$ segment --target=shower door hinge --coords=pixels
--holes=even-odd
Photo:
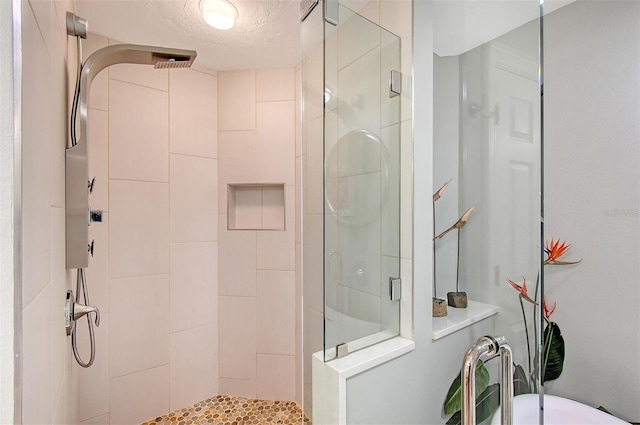
[[[396,301],[401,299],[401,279],[399,278],[390,277],[389,280],[389,292],[390,300],[392,301]]]
[[[323,4],[324,20],[328,23],[338,27],[339,21],[339,0],[323,0]]]
[[[341,343],[336,346],[336,358],[341,358],[346,356],[349,354],[348,347],[346,343]]]
[[[402,75],[400,71],[395,70],[391,70],[390,74],[389,87],[389,97],[392,98],[397,96],[401,94],[402,90]]]

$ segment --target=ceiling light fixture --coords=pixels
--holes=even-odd
[[[222,30],[227,30],[233,27],[238,16],[238,10],[229,0],[200,0],[199,6],[204,20],[207,24],[214,28]]]

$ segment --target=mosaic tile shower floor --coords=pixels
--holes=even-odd
[[[311,421],[303,414],[301,409],[294,401],[274,401],[222,395],[218,395],[180,410],[175,411],[163,416],[142,423],[141,425],[198,425],[203,424],[226,425],[270,425],[274,424],[291,425],[311,425]]]

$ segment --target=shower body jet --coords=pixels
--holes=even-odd
[[[88,101],[89,89],[94,78],[100,71],[109,66],[122,63],[153,65],[155,69],[186,68],[191,66],[197,55],[196,51],[139,45],[121,44],[106,47],[95,52],[85,61],[80,75],[78,107],[80,119],[80,138],[76,141],[72,136],[72,146],[66,148],[66,268],[83,268],[88,266],[88,226],[91,220],[88,202],[88,182],[87,129]],[[75,121],[72,126],[76,125]]]

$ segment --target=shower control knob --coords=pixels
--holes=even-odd
[[[102,218],[103,212],[102,210],[90,210],[89,213],[89,217],[90,223],[93,222],[102,222]]]
[[[94,177],[89,181],[88,182],[88,188],[90,195],[93,192],[95,184],[96,178]]]

